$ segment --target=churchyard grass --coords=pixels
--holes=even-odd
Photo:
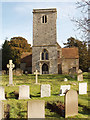
[[[64,103],[64,96],[59,96],[60,90],[60,85],[71,85],[71,89],[78,90],[78,83],[81,81],[77,81],[76,75],[75,78],[72,78],[68,75],[39,75],[38,80],[39,83],[42,84],[50,84],[51,86],[51,95],[50,97],[46,97],[42,98],[40,96],[40,85],[34,84],[35,82],[35,75],[28,74],[30,75],[14,76],[13,77],[13,83],[16,85],[12,86],[7,86],[8,84],[8,75],[2,75],[2,79],[1,84],[5,89],[5,91],[7,95],[7,100],[5,100],[3,101],[5,105],[5,110],[7,104],[10,104],[10,118],[27,118],[27,102],[28,100],[19,100],[15,98],[14,91],[18,93],[19,91],[19,86],[22,85],[29,85],[30,87],[30,95],[31,99],[29,100],[33,99],[45,100],[45,117],[48,118],[63,118],[55,112],[51,112],[51,110],[49,109],[47,109],[47,102],[53,103],[54,102],[60,101]],[[78,111],[78,115],[77,115],[73,117],[69,117],[72,118],[88,118],[89,113],[90,109],[90,106],[88,105],[88,101],[90,101],[90,98],[88,97],[89,91],[88,89],[88,94],[84,95],[79,95],[78,98],[78,104],[79,102]],[[90,82],[88,80],[88,75],[90,75],[90,73],[83,73],[84,77],[84,81],[82,82],[87,82],[89,87]],[[67,78],[68,80],[67,82],[63,82],[64,78]]]

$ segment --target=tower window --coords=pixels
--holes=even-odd
[[[47,16],[45,15],[43,16],[42,17],[42,23],[47,23]]]
[[[48,52],[45,48],[42,53],[42,60],[48,60]]]

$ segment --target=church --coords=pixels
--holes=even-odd
[[[61,48],[61,47],[57,42],[57,28],[56,24],[57,18],[57,9],[55,8],[52,8],[48,9],[33,9],[33,40],[32,53],[28,53],[24,55],[21,55],[25,57],[21,57],[21,69],[25,71],[26,70],[30,71],[33,74],[37,69],[40,73],[41,74],[67,74],[71,71],[77,72],[77,71],[79,68],[79,59],[78,48],[74,47],[75,48]],[[28,60],[24,59],[27,58],[28,58]]]

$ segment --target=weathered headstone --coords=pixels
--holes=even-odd
[[[4,87],[0,86],[0,100],[5,100],[5,94]]]
[[[2,75],[5,75],[6,74],[6,70],[2,70]]]
[[[45,101],[43,100],[30,100],[32,101],[28,101],[28,111],[27,109],[28,113],[28,118],[45,118]]]
[[[0,120],[2,120],[4,117],[4,105],[2,101],[0,101]]]
[[[30,99],[29,86],[27,85],[23,85],[19,86],[19,99]]]
[[[68,89],[69,90],[70,89],[70,85],[61,85],[60,92],[60,96],[64,96]]]
[[[68,81],[68,79],[66,78],[64,78],[64,81]]]
[[[70,90],[66,92],[65,97],[65,118],[66,118],[70,116],[74,116],[78,114],[78,95],[77,91],[74,90]]]
[[[17,69],[13,71],[13,74],[17,76],[21,76],[23,74],[23,70],[22,70],[19,68],[17,68]]]
[[[83,81],[83,74],[82,70],[79,69],[77,73],[77,80],[79,81]]]
[[[36,70],[37,71],[33,73],[36,75],[36,83],[34,84],[38,84],[38,76],[40,73]]]
[[[41,97],[47,97],[51,96],[51,88],[49,84],[42,84],[41,87]]]
[[[79,83],[79,94],[87,94],[87,83]]]
[[[15,66],[12,62],[12,60],[9,60],[9,64],[7,64],[7,68],[9,68],[9,85],[13,85],[13,71],[12,70]]]

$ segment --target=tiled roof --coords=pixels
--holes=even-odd
[[[62,48],[62,57],[65,58],[79,58],[78,48],[74,47],[75,48]]]

